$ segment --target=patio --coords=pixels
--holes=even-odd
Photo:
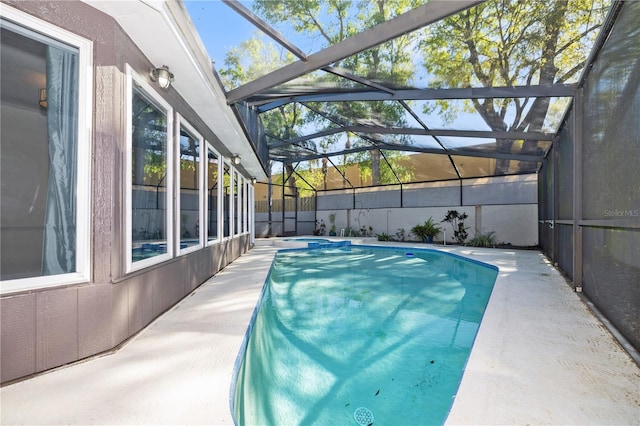
[[[452,424],[636,424],[640,418],[640,369],[601,323],[540,252],[447,246],[438,248],[497,265],[500,272],[448,421]],[[261,288],[276,250],[273,239],[259,240],[253,249],[231,264],[114,352],[58,369],[2,388],[0,394],[2,405],[1,423],[7,424],[233,424],[229,406],[229,389],[236,357]]]

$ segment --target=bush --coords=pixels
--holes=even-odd
[[[453,230],[454,234],[454,238],[458,244],[464,244],[464,243],[468,236],[467,229],[469,228],[464,226],[464,220],[469,217],[466,212],[461,214],[456,210],[449,210],[446,215],[442,222],[447,222],[451,223]]]
[[[473,238],[469,241],[467,245],[475,247],[486,247],[490,248],[495,247],[497,243],[494,231],[490,231],[486,233],[479,233]]]
[[[391,241],[392,239],[392,238],[389,234],[383,233],[379,234],[377,234],[377,237],[378,241]]]
[[[410,231],[415,235],[422,241],[432,240],[441,230],[439,226],[434,222],[432,216],[422,224],[415,225]]]

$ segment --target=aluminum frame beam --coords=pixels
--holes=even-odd
[[[225,4],[231,8],[237,13],[254,25],[283,47],[303,61],[306,61],[307,55],[280,33],[263,20],[241,4],[236,0],[222,0]]]
[[[315,93],[286,94],[260,95],[248,100],[249,105],[256,106],[259,113],[268,111],[286,104],[294,102],[344,102],[363,101],[440,100],[506,98],[549,97],[574,97],[577,84],[555,84],[553,85],[543,85],[491,87],[429,89],[401,89],[390,91],[372,91],[364,90],[360,91]]]
[[[247,99],[256,94],[321,68],[405,34],[460,12],[483,2],[475,0],[461,0],[455,1],[433,0],[421,6],[357,34],[307,57],[306,61],[297,61],[232,90],[227,93],[227,103],[231,104]]]
[[[444,155],[502,159],[521,161],[540,162],[544,159],[544,155],[533,155],[513,154],[498,152],[488,152],[460,149],[453,149],[446,151],[440,149],[430,148],[424,148],[405,146],[397,146],[381,143],[374,145],[354,148],[330,153],[321,153],[305,156],[300,156],[290,159],[277,159],[284,163],[294,163],[322,158],[340,156],[354,153],[378,149],[395,151],[416,152]]]
[[[432,136],[439,136],[500,139],[552,141],[555,134],[536,132],[485,131],[465,130],[433,129],[405,128],[394,128],[354,125],[327,129],[311,134],[299,137],[293,138],[269,145],[269,148],[275,148],[308,140],[340,133],[345,132],[357,133],[380,134],[419,135]]]
[[[387,93],[393,94],[395,91],[384,86],[371,81],[367,79],[356,76],[352,74],[347,70],[342,68],[336,67],[331,67],[327,66],[322,68],[322,70],[343,78],[356,82]]]

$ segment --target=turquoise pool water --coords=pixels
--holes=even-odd
[[[437,425],[444,422],[449,411],[497,275],[497,268],[432,250],[425,250],[353,246],[338,248],[283,250],[276,256],[238,361],[231,398],[234,416],[238,425],[292,425],[296,424],[357,425],[363,411],[354,416],[357,409],[364,407],[371,410],[374,425],[404,424]]]

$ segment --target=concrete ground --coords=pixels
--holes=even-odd
[[[640,425],[640,369],[540,252],[481,248],[437,247],[496,265],[500,271],[447,424],[487,424]],[[0,389],[0,420],[2,425],[34,424],[133,424],[228,425],[233,423],[229,408],[229,389],[236,357],[261,288],[276,250],[271,240],[259,240],[255,248],[234,262],[153,323],[116,352],[47,373]]]

